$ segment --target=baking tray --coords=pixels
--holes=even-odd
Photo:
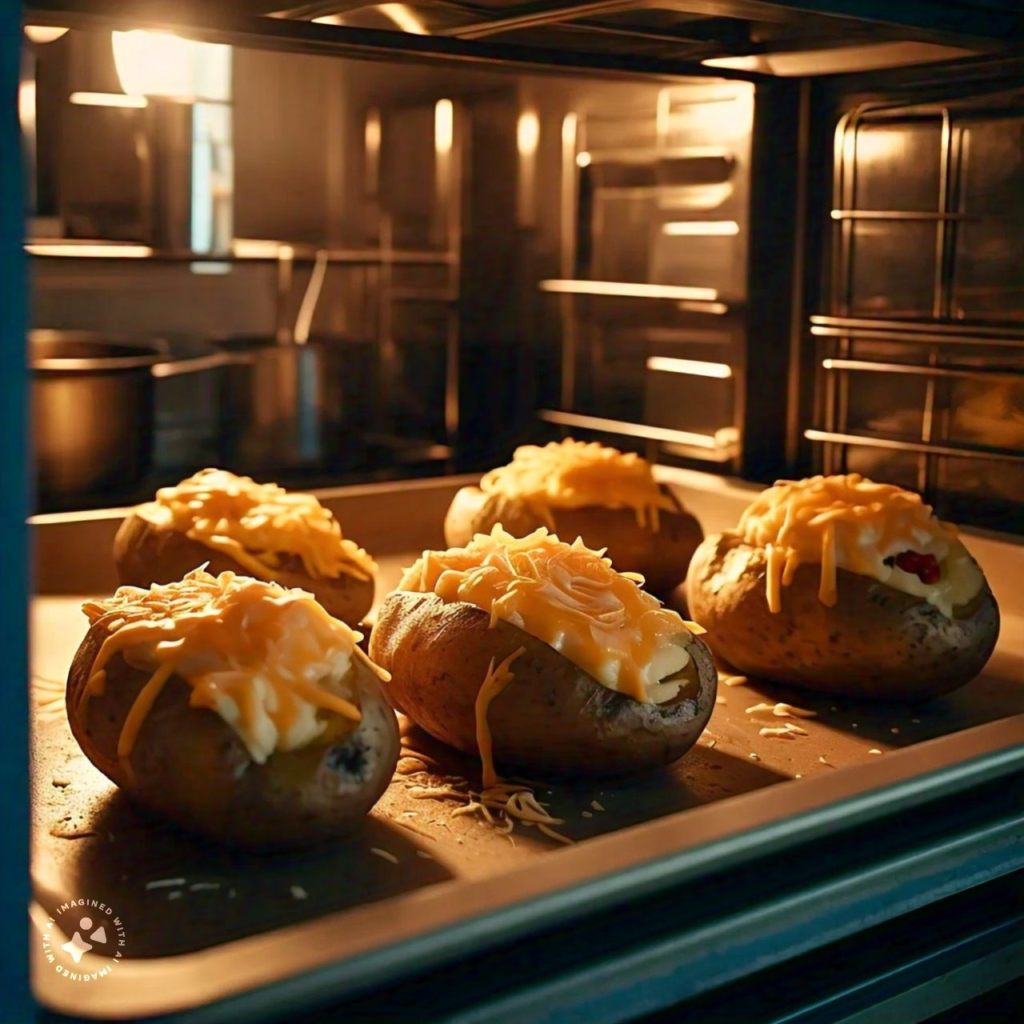
[[[983,676],[949,697],[913,709],[875,705],[788,690],[754,680],[722,687],[710,725],[698,745],[671,769],[624,783],[558,784],[543,795],[576,845],[565,847],[521,826],[510,837],[418,790],[454,775],[473,778],[477,767],[405,723],[406,744],[430,758],[432,778],[398,776],[360,831],[345,840],[310,852],[255,856],[219,850],[154,820],[138,809],[88,763],[70,735],[61,705],[62,681],[87,624],[78,607],[85,595],[109,592],[117,584],[107,553],[124,510],[39,517],[33,521],[38,595],[33,605],[34,986],[39,1001],[53,1010],[80,1016],[124,1018],[173,1013],[204,1019],[235,1019],[242,1001],[250,1015],[357,993],[465,955],[640,896],[644,891],[795,844],[1017,770],[1024,759],[1024,664],[1020,600],[1014,582],[1024,568],[1022,549],[987,537],[968,541],[988,572],[1005,614],[1001,645]],[[448,479],[320,492],[348,533],[377,555],[385,594],[421,549],[442,546],[441,523],[450,498],[465,479]],[[48,960],[42,939],[70,934],[74,899],[94,900],[111,908],[123,927],[123,958],[93,983],[76,982],[56,971],[62,959]],[[734,523],[751,490],[702,474],[665,470],[709,532]],[[761,737],[760,728],[778,723],[747,709],[781,699],[815,712],[802,738]],[[108,963],[87,953],[81,973]],[[992,870],[1009,870],[1017,861],[1006,856]]]

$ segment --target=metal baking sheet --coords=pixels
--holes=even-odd
[[[576,845],[568,848],[520,825],[507,837],[474,816],[453,814],[458,803],[423,795],[450,777],[477,778],[477,766],[404,723],[406,746],[426,755],[430,773],[397,777],[362,829],[347,839],[309,852],[256,856],[222,850],[185,835],[137,808],[85,760],[69,733],[61,702],[64,677],[86,624],[79,607],[83,595],[110,590],[114,582],[106,553],[120,514],[42,518],[36,525],[41,591],[33,606],[34,761],[33,766],[35,915],[41,928],[69,920],[61,906],[74,899],[96,900],[112,907],[124,925],[124,959],[104,982],[79,990],[47,971],[37,949],[37,994],[47,1006],[76,1014],[125,1016],[188,1009],[307,969],[320,961],[316,955],[294,957],[265,971],[245,970],[243,949],[258,936],[331,938],[337,956],[353,958],[439,926],[438,909],[450,924],[499,905],[483,897],[504,880],[519,879],[511,891],[559,891],[585,880],[596,862],[580,854],[616,848],[628,864],[656,857],[651,824],[666,825],[680,849],[702,835],[701,826],[734,831],[769,821],[925,770],[934,744],[919,744],[1024,712],[1019,653],[1006,641],[985,675],[952,696],[915,708],[869,705],[775,687],[756,680],[722,687],[711,723],[698,745],[671,769],[622,783],[559,784],[541,794]],[[442,514],[460,480],[352,490],[327,497],[349,534],[377,553],[384,593],[422,548],[439,545]],[[709,530],[732,520],[747,495],[686,473],[687,497]],[[144,984],[188,960],[218,955],[234,966],[177,986]],[[815,714],[796,721],[808,734],[789,739],[760,733],[786,720],[750,708],[783,700]],[[1016,610],[1003,598],[1012,640],[1018,636]],[[718,805],[736,808],[735,816],[707,815]],[[997,545],[1002,561],[1020,554]],[[1024,741],[1024,718],[1015,735]]]

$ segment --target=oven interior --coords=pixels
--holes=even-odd
[[[1021,866],[1019,797],[1024,611],[1018,592],[1024,522],[1024,206],[1018,186],[1024,163],[1024,27],[1009,5],[959,3],[867,12],[851,4],[599,0],[585,5],[313,2],[280,10],[273,0],[168,4],[46,0],[30,4],[21,56],[21,133],[27,164],[30,365],[33,406],[35,925],[77,886],[100,889],[143,921],[117,997],[98,985],[74,999],[37,972],[36,991],[49,1008],[68,1014],[177,1013],[194,1020],[256,1018],[345,997],[354,1012],[435,991],[438,1019],[475,1019],[468,998],[439,994],[471,955],[483,1019],[519,1021],[562,1009],[612,1021],[741,982],[746,954],[716,954],[714,941],[755,954],[765,970],[985,883]],[[364,835],[342,851],[353,886],[336,888],[337,853],[248,862],[155,830],[79,757],[57,706],[82,596],[114,585],[104,552],[127,506],[209,464],[317,491],[376,553],[389,579],[422,548],[443,546],[439,524],[454,488],[509,458],[516,445],[572,436],[642,453],[688,492],[706,530],[726,528],[761,484],[817,472],[858,472],[920,491],[941,515],[966,526],[1004,607],[1004,638],[988,672],[960,695],[920,715],[814,699],[816,742],[805,749],[759,741],[747,703],[788,698],[771,688],[724,690],[709,737],[656,788],[557,794],[582,843],[555,858],[543,841],[487,839],[436,810],[430,821],[402,783]],[[712,891],[726,911],[670,921],[664,900]],[[535,937],[547,959],[530,985],[502,976],[503,964],[529,965]],[[603,936],[599,963],[573,952],[589,921]],[[786,881],[789,853],[810,867],[798,882]],[[389,875],[380,848],[406,865]],[[257,986],[245,964],[266,965]]]
[[[751,3],[725,13],[608,3],[583,12],[315,4],[276,13],[258,4],[207,18],[183,8],[180,24],[196,39],[236,38],[244,45],[171,39],[122,21],[111,27],[86,18],[51,42],[24,41],[23,134],[32,165],[27,245],[33,281],[32,327],[155,343],[182,367],[157,376],[138,416],[119,425],[122,448],[140,449],[117,466],[117,434],[77,420],[71,381],[36,377],[40,512],[126,504],[206,463],[315,486],[482,469],[507,458],[516,443],[574,434],[641,451],[662,462],[759,481],[820,471],[859,471],[921,490],[944,516],[1015,534],[1022,526],[1021,262],[1016,249],[1022,146],[1020,101],[999,42],[948,26],[893,25]],[[502,40],[510,58],[438,62],[400,51],[428,38],[435,47],[456,40]],[[341,45],[373,39],[397,48],[350,60]],[[51,450],[71,433],[80,437],[74,468]],[[75,14],[41,6],[36,34]],[[535,48],[543,44],[550,64],[578,60],[578,69],[542,67]]]

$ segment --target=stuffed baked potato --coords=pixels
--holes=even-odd
[[[601,777],[637,772],[673,762],[694,744],[710,719],[718,679],[708,650],[676,613],[669,611],[579,540],[568,546],[542,529],[519,540],[498,527],[488,536],[479,536],[465,549],[425,553],[382,605],[370,642],[371,657],[391,674],[385,688],[394,705],[436,738],[469,754],[492,751],[496,764],[547,775]],[[507,665],[510,682],[487,696],[483,689],[497,663]]]
[[[587,546],[604,551],[619,571],[637,572],[644,577],[647,591],[664,597],[684,580],[690,558],[704,536],[698,521],[683,507],[673,489],[654,480],[650,464],[635,454],[624,454],[612,448],[567,439],[541,447],[524,445],[515,451],[512,463],[485,474],[479,486],[463,487],[454,498],[445,520],[445,541],[450,547],[465,547],[477,533],[489,533],[497,523],[520,538],[542,526],[561,537],[581,537]]]
[[[999,608],[983,574],[959,540],[955,527],[937,520],[918,495],[851,475],[775,484],[750,506],[736,530],[706,538],[691,562],[686,586],[690,611],[708,629],[707,640],[715,655],[739,671],[809,689],[891,700],[921,700],[947,693],[976,677],[992,654],[999,632]]]
[[[124,520],[115,537],[113,554],[121,584],[143,587],[180,580],[186,573],[204,563],[214,576],[228,570],[311,592],[333,617],[357,626],[373,604],[376,566],[371,557],[349,539],[343,538],[337,519],[310,494],[290,493],[273,484],[264,484],[220,470],[207,469],[171,488],[161,488],[154,501],[139,506]]]
[[[216,578],[198,569],[181,582],[144,591],[122,587],[113,598],[84,606],[92,624],[71,666],[67,691],[68,718],[76,740],[93,764],[135,799],[183,827],[215,841],[247,848],[280,848],[308,845],[346,832],[368,812],[389,784],[399,755],[398,723],[381,689],[380,674],[356,646],[360,636],[327,615],[308,594],[226,573]]]

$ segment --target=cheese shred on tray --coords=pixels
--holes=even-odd
[[[362,719],[354,689],[348,684],[354,659],[361,659],[382,676],[357,646],[362,636],[331,616],[307,592],[226,572],[215,577],[199,568],[178,582],[144,589],[123,586],[111,598],[82,605],[91,624],[108,615],[110,631],[96,657],[82,699],[101,694],[107,684],[105,666],[119,653],[130,666],[151,674],[125,721],[118,747],[118,757],[129,757],[146,716],[172,674],[186,681],[191,688],[190,705],[215,711],[237,733],[255,762],[264,764],[274,751],[294,750],[316,741],[328,728],[328,718],[333,714],[332,729],[353,728]]]
[[[588,549],[580,539],[568,545],[543,527],[522,538],[515,538],[499,525],[488,535],[479,533],[467,547],[426,552],[404,575],[397,589],[436,594],[447,602],[468,602],[491,614],[491,625],[502,619],[545,642],[606,687],[642,702],[661,703],[674,699],[681,685],[669,679],[686,667],[691,658],[680,638],[687,630],[700,631],[641,589],[642,576],[617,573],[601,552]]]

